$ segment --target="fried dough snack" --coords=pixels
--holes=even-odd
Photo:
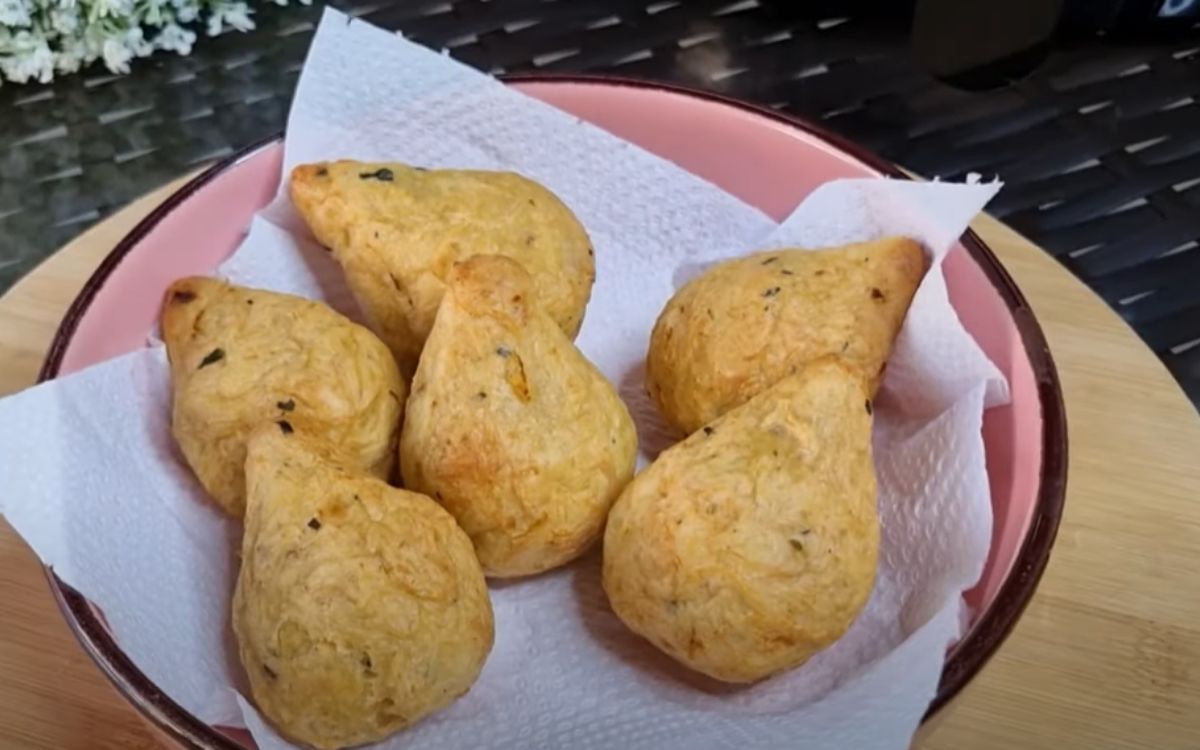
[[[822,250],[782,250],[763,252],[719,264],[683,286],[666,305],[653,330],[647,358],[647,390],[669,422],[689,434],[821,355],[838,354],[864,374],[871,396],[876,391],[894,341],[925,270],[925,257],[919,244],[904,238],[887,239]]]
[[[456,265],[448,276],[448,286],[414,378],[400,443],[401,470],[407,487],[431,495],[444,505],[471,537],[486,574],[499,577],[532,574],[558,566],[580,555],[601,533],[609,507],[632,476],[636,454],[636,435],[630,414],[608,381],[579,351],[540,305],[533,281],[517,262],[501,256],[477,256]]]
[[[749,683],[800,665],[844,634],[869,598],[875,575],[879,542],[875,477],[870,448],[871,409],[860,375],[833,356],[813,362],[664,452],[626,488],[610,513],[604,540],[603,585],[614,611],[633,630],[684,665],[724,682]]]
[[[318,437],[340,447],[358,467],[384,479],[392,469],[406,388],[388,348],[364,327],[355,324],[323,304],[288,295],[233,286],[211,278],[194,277],[177,280],[167,291],[160,320],[170,362],[174,389],[172,431],[182,453],[211,497],[231,516],[243,516],[245,443],[250,432],[261,423],[278,421],[299,432]]]
[[[289,738],[320,748],[339,748],[379,740],[454,701],[474,683],[493,644],[493,616],[484,578],[468,539],[449,514],[428,497],[392,487],[375,478],[343,468],[330,447],[268,424],[252,434],[246,462],[247,499],[241,568],[233,600],[232,619],[241,658],[258,708]]]
[[[460,170],[424,170],[397,163],[365,163],[344,160],[296,166],[291,177],[291,198],[318,241],[331,249],[369,320],[395,354],[406,376],[411,374],[434,319],[452,264],[476,254],[500,254],[517,260],[529,272],[544,310],[572,340],[579,330],[595,276],[593,252],[587,234],[573,214],[553,193],[535,182],[513,173]]]

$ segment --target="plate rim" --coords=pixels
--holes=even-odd
[[[936,692],[920,722],[924,725],[954,698],[1003,644],[1031,600],[1047,564],[1065,505],[1068,451],[1066,413],[1059,377],[1043,331],[1026,299],[993,252],[969,227],[959,240],[1009,309],[1036,379],[1042,415],[1042,463],[1033,517],[1009,574],[972,630],[952,649],[944,665]],[[189,750],[243,750],[242,746],[187,711],[159,689],[123,652],[87,599],[57,577],[50,566],[43,566],[57,605],[80,644],[118,691],[159,731]],[[283,140],[283,132],[258,140],[203,170],[157,205],[114,246],[88,278],[57,327],[38,375],[38,383],[58,377],[67,348],[80,322],[111,273],[154,227],[195,193],[238,164]],[[748,113],[810,135],[887,177],[911,180],[911,175],[872,151],[809,120],[729,96],[684,85],[604,74],[521,73],[499,76],[505,84],[538,83],[636,88],[695,98]]]

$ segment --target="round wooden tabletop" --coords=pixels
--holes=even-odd
[[[1060,750],[1200,748],[1200,549],[1200,418],[1160,362],[1113,312],[1046,254],[996,221],[984,218],[974,224],[1029,299],[1045,331],[1062,379],[1069,425],[1070,462],[1066,510],[1051,560],[1036,596],[1009,639],[922,743],[924,750],[1039,748]],[[0,747],[121,750],[159,747],[136,715],[82,652],[58,612],[38,562],[10,528],[0,520]],[[0,298],[0,396],[31,385],[57,323],[91,271],[130,228],[184,179],[147,196],[76,239]]]

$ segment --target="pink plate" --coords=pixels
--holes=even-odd
[[[994,255],[969,231],[944,265],[951,299],[965,326],[1010,380],[1013,404],[986,412],[983,429],[995,521],[991,552],[981,580],[967,596],[974,615],[969,634],[950,650],[939,688],[926,719],[953,697],[1000,645],[1030,599],[1046,564],[1062,510],[1066,471],[1066,429],[1060,390],[1052,361],[1031,310]],[[903,176],[894,166],[831,134],[779,113],[701,92],[655,84],[607,78],[537,76],[510,79],[516,88],[598,125],[672,161],[780,219],[817,186],[834,178],[881,175]],[[63,319],[43,368],[43,380],[65,374],[141,346],[154,323],[165,287],[181,275],[210,273],[240,243],[253,214],[274,196],[279,183],[282,149],[275,139],[214,166],[178,191],[134,229],[102,263]],[[119,649],[93,607],[51,574],[51,582],[66,617],[87,650],[118,688],[162,733],[183,747],[232,749],[244,746],[245,736],[231,737],[203,724],[156,690]]]

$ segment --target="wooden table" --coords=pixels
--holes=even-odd
[[[1028,296],[1047,334],[1063,383],[1069,422],[1070,466],[1066,512],[1051,561],[1037,595],[1011,637],[922,745],[925,750],[1044,748],[1048,750],[1200,749],[1200,418],[1158,360],[1102,302],[1036,247],[996,222],[984,218],[975,225]],[[10,528],[0,525],[0,748],[107,749],[156,747],[137,716],[85,656],[57,612],[38,563]],[[93,268],[126,231],[178,182],[147,197],[78,238],[0,298],[0,396],[32,384],[55,325]]]

